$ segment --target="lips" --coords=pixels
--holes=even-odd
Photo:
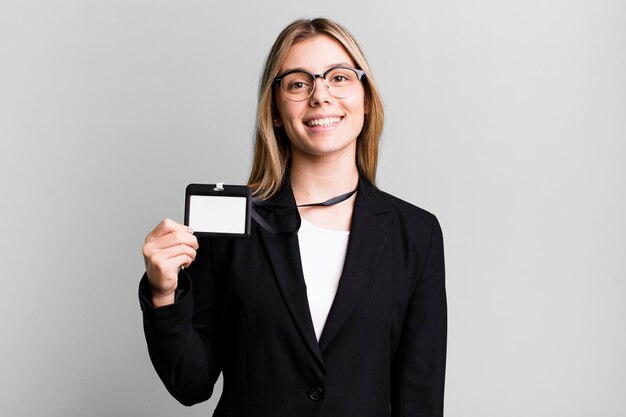
[[[310,127],[323,126],[323,127],[332,125],[337,124],[343,119],[343,117],[335,116],[331,116],[329,117],[317,118],[306,121],[305,122],[306,125]]]

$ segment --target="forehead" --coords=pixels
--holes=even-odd
[[[343,46],[336,40],[326,35],[317,35],[317,36],[298,42],[290,47],[281,67],[281,72],[292,69],[298,68],[302,68],[315,73],[321,72],[333,65],[340,63],[347,63],[354,66],[354,63],[350,56]]]

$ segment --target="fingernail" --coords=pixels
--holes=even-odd
[[[189,233],[193,234],[194,232],[194,230],[192,228],[188,227],[187,230]]]

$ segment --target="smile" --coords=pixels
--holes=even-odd
[[[328,126],[336,124],[340,122],[343,118],[344,117],[327,117],[329,118],[325,118],[310,120],[305,122],[306,125],[310,127],[321,126]]]

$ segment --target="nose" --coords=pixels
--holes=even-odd
[[[314,88],[312,93],[309,99],[311,105],[318,105],[324,103],[332,103],[334,99],[327,86],[324,79],[320,76],[317,76],[314,81]]]

